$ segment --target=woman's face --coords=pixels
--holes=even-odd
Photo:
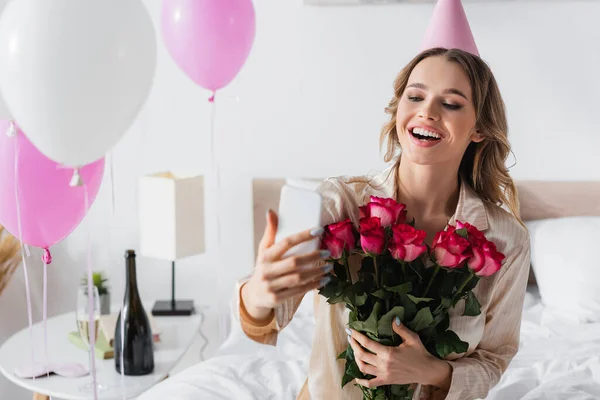
[[[399,101],[396,119],[397,134],[402,148],[402,157],[416,164],[427,165],[452,162],[459,165],[464,153],[471,141],[478,142],[484,139],[475,129],[476,116],[472,98],[472,91],[467,75],[457,63],[448,61],[442,55],[423,59],[413,70],[409,78],[407,86]]]

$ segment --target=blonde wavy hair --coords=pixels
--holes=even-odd
[[[387,141],[387,150],[384,157],[385,162],[391,162],[397,155],[394,171],[399,166],[401,150],[396,127],[396,118],[399,101],[407,85],[410,75],[417,64],[428,57],[443,56],[449,61],[457,63],[464,71],[469,78],[476,115],[476,126],[484,140],[479,143],[471,142],[464,154],[459,169],[459,174],[464,184],[468,184],[481,199],[502,206],[506,205],[522,226],[524,225],[520,217],[517,188],[506,167],[505,162],[511,150],[507,135],[508,128],[505,107],[496,81],[488,65],[479,57],[458,49],[433,48],[420,53],[403,68],[394,82],[394,95],[385,110],[391,117],[389,121],[383,126],[380,138],[380,150]]]

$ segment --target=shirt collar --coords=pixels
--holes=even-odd
[[[466,184],[461,179],[458,203],[454,214],[448,223],[450,225],[455,225],[456,221],[467,222],[474,226],[481,231],[488,229],[488,221],[486,208],[484,203],[474,191]],[[395,199],[397,191],[397,184],[395,164],[394,164],[372,178],[371,185],[369,185],[369,192],[364,199],[364,203],[368,202],[370,195],[386,198],[390,198]]]

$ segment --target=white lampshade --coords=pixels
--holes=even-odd
[[[169,172],[140,177],[139,193],[140,233],[140,251],[142,256],[173,261],[183,258],[203,253],[205,248],[204,239],[204,189],[203,176],[179,176]]]

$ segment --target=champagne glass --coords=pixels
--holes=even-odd
[[[78,331],[81,339],[88,351],[89,359],[90,382],[78,388],[81,392],[90,393],[94,391],[94,383],[91,375],[92,367],[92,359],[90,349],[90,329],[94,329],[96,342],[97,342],[98,336],[100,313],[100,298],[97,288],[93,286],[91,306],[93,315],[93,326],[90,326],[90,318],[89,314],[90,300],[88,296],[88,287],[87,285],[78,287],[76,309],[75,315]],[[100,391],[108,389],[106,385],[96,382],[96,390]]]

